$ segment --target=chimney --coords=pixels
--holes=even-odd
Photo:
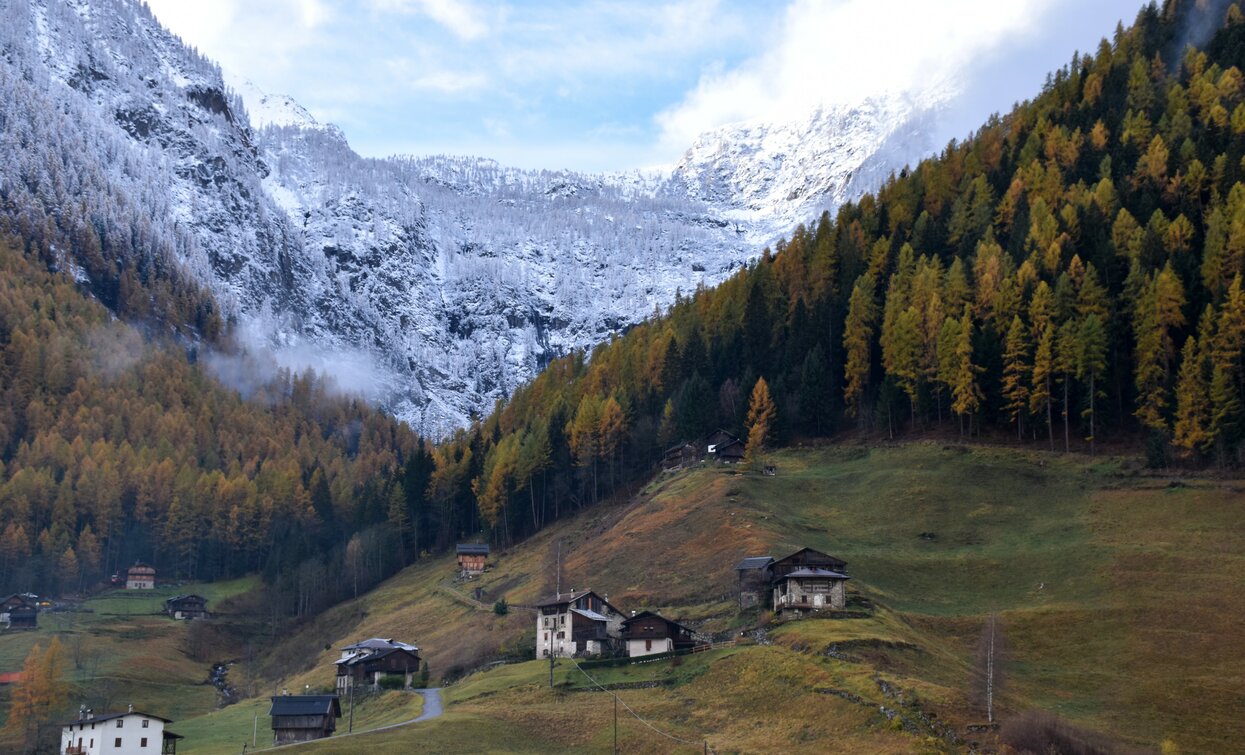
[[[133,713],[134,709],[134,707],[132,703],[131,702],[128,706],[128,713]]]
[[[635,617],[637,613],[636,610],[632,609],[631,612],[630,611],[632,617]]]

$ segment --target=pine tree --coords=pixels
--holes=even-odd
[[[1070,387],[1073,376],[1076,372],[1079,329],[1074,320],[1068,320],[1059,327],[1056,333],[1053,368],[1060,376],[1060,380],[1063,390],[1063,399],[1061,408],[1065,432],[1065,453],[1070,452]]]
[[[1096,400],[1098,396],[1097,378],[1106,369],[1107,335],[1098,314],[1091,312],[1080,323],[1076,363],[1076,379],[1088,382],[1088,404],[1083,414],[1089,423],[1089,434],[1087,439],[1090,443],[1091,456],[1095,454],[1096,431]]]
[[[966,415],[969,419],[969,430],[971,434],[972,416],[980,407],[983,398],[978,382],[978,375],[982,370],[973,361],[973,322],[970,308],[966,305],[959,326],[959,333],[955,350],[956,374],[952,392],[953,401],[952,409],[961,416],[961,436],[963,432],[963,419]]]
[[[768,386],[764,378],[759,378],[751,394],[746,424],[747,430],[747,439],[745,449],[744,464],[754,468],[760,465],[768,443],[776,416],[776,410]]]
[[[1183,289],[1169,262],[1163,270],[1152,276],[1137,301],[1134,322],[1136,341],[1136,367],[1135,382],[1138,393],[1138,406],[1135,414],[1145,426],[1157,431],[1166,432],[1168,427],[1167,410],[1170,405],[1169,385],[1170,379],[1170,365],[1175,356],[1172,331],[1186,324],[1182,309],[1186,302]]]
[[[1173,440],[1176,445],[1191,451],[1197,450],[1205,445],[1209,437],[1209,392],[1206,374],[1206,361],[1195,337],[1189,336],[1182,351],[1182,359],[1179,371],[1176,392],[1177,409]]]
[[[1045,412],[1051,451],[1054,450],[1052,415],[1051,408],[1051,385],[1054,366],[1054,352],[1055,330],[1053,324],[1048,324],[1039,335],[1035,351],[1032,372],[1032,385],[1029,398],[1029,408],[1032,413]]]
[[[871,351],[877,315],[875,283],[871,275],[866,274],[857,279],[851,295],[844,328],[845,371],[844,401],[848,416],[858,416],[870,378],[872,355]]]
[[[1030,362],[1030,344],[1027,329],[1019,316],[1014,316],[1007,334],[1004,355],[1003,394],[1006,402],[1005,406],[1017,428],[1018,439],[1023,437],[1023,417],[1029,406],[1030,384],[1032,369]]]

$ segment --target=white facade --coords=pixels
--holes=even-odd
[[[629,657],[635,657],[663,653],[673,652],[675,650],[673,639],[669,638],[655,638],[647,639],[631,639],[627,640],[627,653]]]
[[[113,716],[105,716],[84,719],[62,726],[60,755],[158,755],[164,751],[164,732],[165,720],[151,715],[136,712]]]
[[[565,593],[558,599],[541,604],[536,614],[536,658],[546,659],[551,656],[568,658],[577,655],[596,655],[608,652],[612,642],[620,637],[623,618],[622,614],[601,597],[591,591]]]

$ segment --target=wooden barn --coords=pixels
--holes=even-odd
[[[170,598],[165,601],[165,611],[168,615],[177,620],[183,620],[204,619],[208,618],[208,612],[206,608],[206,598],[192,594],[187,595],[181,595]]]
[[[838,558],[811,548],[805,547],[781,559],[774,561],[769,568],[771,579],[775,580],[800,569],[807,568],[817,568],[846,574],[847,563]]]
[[[342,648],[342,656],[336,663],[336,686],[339,694],[344,695],[352,688],[369,688],[373,691],[379,690],[381,680],[390,675],[397,675],[403,679],[404,688],[411,689],[414,675],[419,672],[421,661],[418,648],[410,644],[389,639],[373,638]]]
[[[486,569],[490,550],[489,545],[481,543],[459,543],[456,549],[458,566],[461,575],[465,577],[482,575]]]
[[[337,720],[342,714],[338,695],[283,695],[272,697],[270,713],[274,745],[302,742],[329,737],[335,732]]]
[[[621,637],[625,644],[628,657],[634,657],[671,652],[693,648],[697,644],[692,630],[682,624],[649,611],[645,611],[623,620]]]
[[[767,555],[748,557],[739,562],[735,568],[737,572],[739,584],[738,600],[740,610],[746,610],[759,606],[764,607],[768,598],[771,585],[770,567],[774,562],[773,558]]]
[[[672,471],[693,466],[700,461],[702,457],[699,447],[691,443],[685,443],[668,448],[663,454],[662,467],[664,471]]]
[[[156,582],[156,572],[155,568],[148,564],[141,562],[137,562],[127,571],[126,590],[149,589],[154,589]]]
[[[721,463],[730,464],[736,464],[742,461],[745,449],[744,441],[722,430],[718,430],[708,436],[705,441],[706,455],[708,459]]]

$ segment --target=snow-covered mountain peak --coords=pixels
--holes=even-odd
[[[270,94],[248,79],[232,72],[225,71],[226,82],[243,100],[251,125],[258,129],[272,126],[295,127],[309,129],[321,129],[321,124],[313,117],[309,111],[291,97],[284,94]]]

